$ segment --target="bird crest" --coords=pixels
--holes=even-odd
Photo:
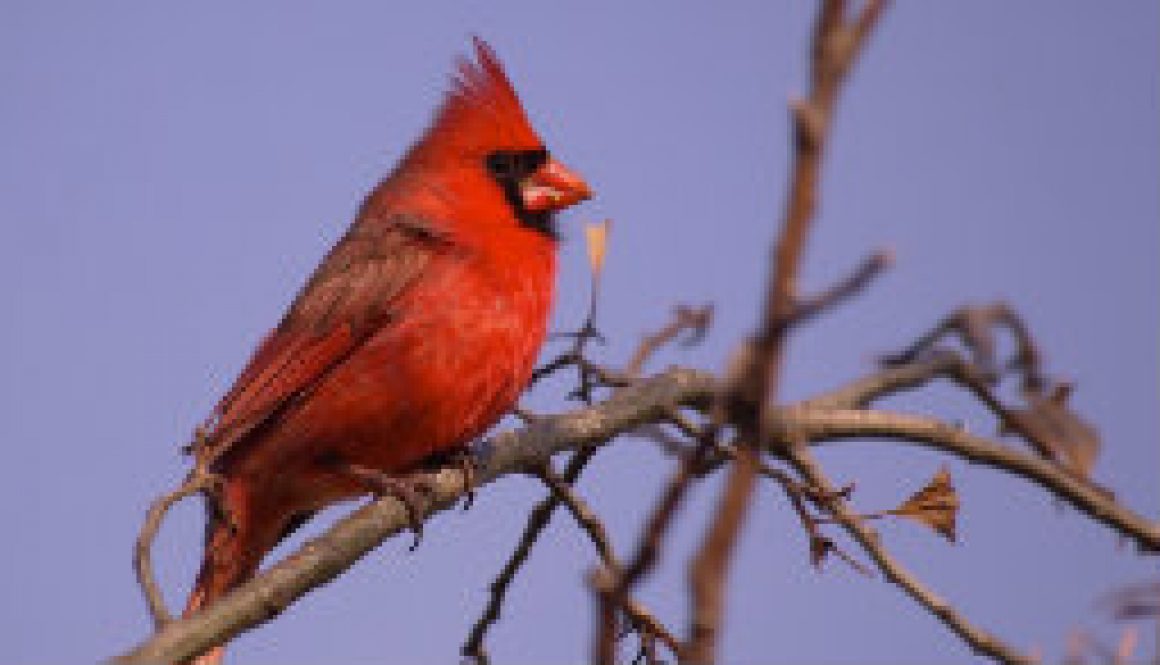
[[[509,149],[533,149],[542,147],[542,141],[532,128],[517,94],[493,49],[479,37],[473,37],[475,59],[461,56],[457,61],[451,87],[432,124],[416,147],[416,151],[434,150],[440,152],[448,150],[461,154],[473,154],[502,147]]]

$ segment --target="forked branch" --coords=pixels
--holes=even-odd
[[[776,401],[778,380],[788,329],[810,311],[803,308],[797,280],[809,230],[815,216],[821,167],[837,96],[843,82],[885,8],[885,0],[868,0],[853,19],[847,19],[848,3],[844,0],[823,0],[812,39],[809,97],[791,104],[794,130],[794,163],[784,215],[775,245],[758,330],[738,354],[740,365],[723,386],[715,419],[736,425],[743,441],[762,441],[767,438],[764,428],[769,410]],[[690,663],[714,662],[726,579],[738,535],[751,502],[759,466],[758,451],[751,446],[740,447],[714,517],[689,572],[691,611],[687,656]],[[871,262],[867,275],[864,281],[877,272]],[[854,289],[835,289],[834,293],[847,294]]]

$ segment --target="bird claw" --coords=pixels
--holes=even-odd
[[[424,533],[423,510],[421,502],[420,492],[430,492],[430,487],[426,482],[427,476],[414,476],[402,478],[396,478],[385,476],[386,481],[379,496],[386,494],[393,497],[402,503],[407,513],[408,527],[412,532],[413,540],[408,549],[409,553],[417,550],[422,541]]]
[[[465,496],[463,507],[464,512],[468,510],[474,505],[478,462],[469,448],[463,447],[453,452],[450,459],[450,464],[459,470],[463,476],[463,489]]]
[[[474,504],[476,480],[479,463],[478,459],[469,446],[463,445],[448,451],[434,454],[425,460],[422,467],[433,473],[437,473],[440,469],[451,468],[459,471],[463,477],[463,490],[465,497],[463,510],[467,510]]]
[[[425,501],[420,494],[430,494],[432,489],[430,475],[421,472],[399,477],[393,476],[378,470],[351,464],[345,464],[340,467],[343,472],[361,483],[370,491],[378,497],[391,496],[402,504],[407,514],[408,526],[415,538],[407,551],[414,552],[421,543],[423,535],[423,520],[425,509]]]

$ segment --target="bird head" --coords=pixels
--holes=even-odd
[[[470,196],[501,198],[514,218],[521,224],[555,237],[554,213],[591,197],[591,190],[582,178],[553,157],[530,124],[519,99],[493,50],[482,39],[474,38],[475,59],[458,59],[452,87],[426,134],[412,149],[406,161],[433,164],[445,172],[453,172],[456,186],[471,190]]]

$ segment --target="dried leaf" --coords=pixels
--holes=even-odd
[[[1072,391],[1071,384],[1059,384],[1047,395],[1036,392],[1025,392],[1026,408],[1009,410],[1009,418],[1012,422],[1006,424],[1005,429],[1022,432],[1036,444],[1050,452],[1051,457],[1084,479],[1089,479],[1101,446],[1100,438],[1097,431],[1070,409],[1067,401]]]
[[[927,485],[914,494],[898,507],[886,512],[893,515],[910,518],[931,528],[951,542],[956,542],[956,522],[957,512],[960,504],[948,469],[944,465]]]
[[[970,349],[974,357],[976,365],[981,369],[989,382],[995,382],[998,378],[998,365],[996,355],[996,347],[995,330],[998,308],[992,307],[966,307],[961,311],[960,328],[964,344]]]
[[[611,220],[605,220],[601,222],[586,224],[585,229],[586,242],[591,270],[597,275],[602,271],[606,251],[607,235]]]

